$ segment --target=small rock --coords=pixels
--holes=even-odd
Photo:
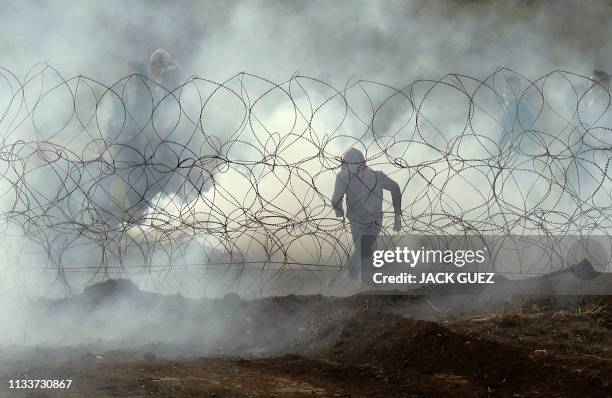
[[[231,292],[225,295],[222,299],[223,304],[228,308],[234,309],[239,307],[242,303],[242,301],[240,297],[237,293]]]
[[[548,355],[547,350],[543,349],[538,349],[533,352],[533,356],[537,358],[540,358],[545,357]]]
[[[552,315],[552,319],[557,320],[563,320],[567,319],[568,316],[566,311],[562,310],[559,310]]]
[[[155,354],[150,352],[145,352],[143,358],[144,356],[144,360],[147,361],[151,362],[156,360],[156,356]]]

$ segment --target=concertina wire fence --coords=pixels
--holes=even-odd
[[[336,272],[343,268],[353,247],[347,220],[335,217],[330,201],[343,153],[352,146],[363,151],[371,168],[383,171],[402,186],[402,233],[421,235],[470,234],[495,235],[610,235],[612,191],[609,172],[612,144],[610,97],[606,90],[588,77],[559,70],[531,79],[503,68],[482,79],[453,73],[436,80],[420,79],[398,87],[373,81],[352,79],[340,88],[310,76],[295,75],[278,82],[243,72],[220,82],[193,75],[177,87],[165,87],[143,75],[128,75],[109,85],[84,76],[66,78],[46,64],[34,68],[22,79],[3,68],[0,75],[1,205],[6,256],[21,270],[54,272],[65,283],[73,272],[112,278],[130,272],[171,272],[188,267],[205,279],[207,270],[268,270],[279,273],[303,269]],[[392,234],[393,211],[389,198],[385,197],[383,234]],[[520,265],[518,274],[550,272],[560,265],[551,263],[547,270]]]

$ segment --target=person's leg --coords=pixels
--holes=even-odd
[[[360,274],[359,271],[361,264],[360,265],[361,257],[361,234],[363,227],[358,221],[354,220],[349,220],[351,231],[353,246],[353,251],[350,256],[348,264],[348,270],[349,278],[353,280],[358,279]]]
[[[353,251],[349,257],[348,266],[348,273],[350,279],[355,279],[355,274],[356,270],[359,266],[360,257],[361,249],[361,240],[359,227],[357,226],[355,221],[349,220],[351,228],[351,236],[353,239]]]
[[[361,267],[363,262],[368,260],[372,255],[373,249],[381,229],[382,224],[382,220],[377,220],[370,222],[361,222],[351,221],[351,231],[353,239],[354,249],[349,262],[349,277],[352,279],[360,279],[361,275]]]
[[[371,260],[376,243],[382,227],[382,219],[379,219],[367,225],[367,226],[362,235],[361,258],[361,262],[371,261]]]

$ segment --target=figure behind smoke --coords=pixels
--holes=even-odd
[[[171,91],[177,88],[182,83],[183,73],[181,66],[165,49],[161,48],[153,52],[149,59],[149,69],[151,74],[151,78],[158,84],[167,90]]]
[[[349,277],[356,279],[360,277],[360,268],[361,256],[368,257],[381,230],[383,218],[382,204],[383,198],[383,189],[391,192],[395,216],[394,223],[394,231],[401,231],[401,190],[397,183],[380,171],[375,171],[369,168],[362,153],[355,148],[351,148],[343,156],[341,169],[336,178],[334,192],[332,198],[332,203],[337,217],[343,217],[345,213],[342,204],[343,199],[346,194],[346,215],[349,220],[354,249],[349,261]]]
[[[570,140],[569,147],[572,155],[570,164],[567,168],[566,180],[582,201],[596,199],[599,205],[606,206],[609,202],[609,195],[606,195],[606,190],[600,188],[609,182],[605,172],[612,144],[612,135],[611,131],[612,125],[612,99],[609,92],[610,78],[609,74],[602,70],[594,70],[591,75],[591,85],[578,105],[578,112],[579,122],[575,127]],[[593,197],[597,193],[598,197]]]
[[[610,85],[610,76],[606,71],[600,70],[594,70],[591,76],[592,86],[587,92],[585,96],[586,102],[586,109],[582,109],[586,112],[580,114],[582,122],[586,124],[588,128],[596,124],[606,122],[605,117],[610,106],[611,100],[609,89]]]
[[[123,80],[124,84],[119,101],[114,104],[107,125],[106,143],[113,167],[111,175],[103,178],[101,185],[105,194],[98,194],[95,200],[103,214],[101,218],[112,224],[125,222],[140,224],[156,196],[178,198],[187,201],[193,200],[212,186],[212,178],[210,173],[197,165],[204,138],[191,128],[185,129],[183,124],[177,123],[177,116],[181,116],[180,85],[182,71],[178,63],[164,49],[158,49],[150,56],[148,64],[144,62],[133,62],[128,65],[128,77]]]
[[[206,148],[204,134],[201,129],[193,129],[191,125],[186,129],[177,121],[177,116],[184,121],[188,119],[182,116],[181,93],[187,80],[183,69],[177,60],[173,58],[167,50],[160,48],[151,53],[148,63],[151,78],[156,84],[154,91],[156,103],[155,116],[155,135],[160,142],[155,151],[155,157],[151,160],[163,167],[159,169],[167,172],[159,175],[162,194],[175,195],[186,201],[192,201],[212,186],[212,177],[209,171],[200,166],[194,166],[204,154],[201,149]],[[207,167],[212,170],[220,161],[206,161]],[[180,164],[180,168],[175,167]]]
[[[142,62],[130,62],[127,68],[127,77],[122,80],[122,85],[116,90],[120,98],[114,102],[108,120],[105,140],[112,167],[112,173],[100,182],[106,195],[95,198],[102,211],[102,218],[109,222],[113,223],[138,220],[142,218],[147,208],[147,203],[155,193],[151,191],[147,174],[146,159],[151,155],[154,138],[151,123],[153,104],[146,63]]]
[[[533,155],[538,148],[538,141],[534,139],[535,118],[532,106],[528,102],[521,80],[516,76],[512,76],[507,79],[506,84],[502,93],[503,100],[502,131],[498,142],[501,152],[505,153],[517,151],[524,154]]]

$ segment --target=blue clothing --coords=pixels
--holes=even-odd
[[[510,145],[514,149],[524,154],[532,155],[536,153],[540,145],[536,139],[534,131],[536,119],[532,108],[524,98],[519,100],[513,100],[505,102],[503,107],[502,130],[498,143],[501,151],[505,151]]]

